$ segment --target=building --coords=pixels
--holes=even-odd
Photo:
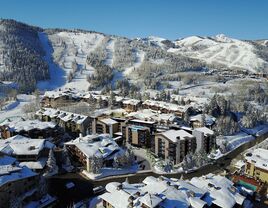
[[[189,112],[190,112],[192,106],[188,105],[183,106],[171,103],[169,103],[161,101],[149,100],[147,100],[142,103],[142,108],[145,109],[150,109],[156,111],[160,111],[161,113],[168,114],[173,114],[176,116],[181,117],[179,118],[184,118],[184,115]]]
[[[150,133],[153,134],[156,130],[156,124],[158,124],[154,121],[148,121],[137,119],[130,119],[132,120],[127,120],[126,125],[133,125],[137,126],[148,127],[150,129]]]
[[[216,118],[207,114],[197,114],[199,115],[191,116],[190,119],[190,123],[193,128],[199,128],[205,126],[211,128],[215,122],[216,120]]]
[[[210,174],[208,175],[194,178],[189,181],[185,181],[180,179],[171,179],[161,176],[157,178],[150,176],[146,177],[140,184],[129,184],[127,181],[122,183],[112,182],[106,185],[106,192],[100,196],[103,207],[108,208],[112,207],[117,208],[125,208],[129,207],[138,208],[169,208],[173,207],[186,208],[199,208],[214,207],[227,208],[242,207],[245,199],[233,185],[231,181],[224,177],[217,175]]]
[[[128,112],[133,112],[138,111],[138,110],[141,106],[142,102],[140,100],[132,99],[126,99],[122,101],[123,108]]]
[[[17,118],[13,119],[7,119],[0,124],[1,137],[5,139],[17,135],[22,135],[26,137],[35,138],[49,138],[52,142],[57,144],[57,143],[61,142],[64,132],[62,128],[57,125],[53,122],[44,122],[37,120],[26,120],[22,118]]]
[[[138,184],[130,184],[127,182],[120,183],[116,182],[112,182],[106,185],[106,192],[99,197],[102,199],[102,205],[106,208],[110,207],[119,208],[135,207],[136,208],[140,207],[143,208],[166,208],[175,207],[186,208],[190,207],[199,208],[203,208],[207,205],[206,201],[203,201],[202,198],[207,192],[196,187],[188,182],[181,180],[173,179],[169,179],[161,176],[157,178],[149,176],[144,179],[142,183]]]
[[[0,208],[11,207],[12,200],[15,201],[19,197],[22,202],[26,201],[35,197],[37,190],[38,190],[39,178],[38,174],[34,172],[25,166],[20,167],[14,164],[16,160],[6,156],[0,156]]]
[[[150,128],[148,127],[133,125],[128,125],[130,126],[125,126],[123,132],[123,139],[129,144],[140,147],[149,148],[151,147],[151,143],[152,137],[150,133]]]
[[[109,134],[112,138],[119,130],[119,122],[116,121],[110,118],[105,118],[97,120],[96,129],[96,133],[99,134]]]
[[[84,137],[80,137],[74,140],[65,143],[65,146],[68,151],[73,159],[78,162],[82,164],[88,172],[91,172],[91,167],[92,161],[95,157],[99,157],[103,159],[104,166],[112,166],[113,160],[116,155],[123,153],[123,151],[109,135],[110,134],[102,134],[98,135],[88,135]]]
[[[90,121],[91,121],[89,117],[84,115],[72,113],[71,112],[63,111],[57,109],[49,108],[43,108],[36,112],[36,116],[39,120],[46,121],[52,121],[57,124],[61,127],[68,133],[75,137],[79,137],[79,134],[86,135],[89,131]]]
[[[253,151],[246,153],[245,157],[246,161],[245,169],[245,173],[249,176],[253,177],[257,180],[259,180],[263,182],[268,182],[268,151],[267,149],[257,148],[259,149],[254,149]]]
[[[155,151],[154,152],[157,156],[162,158],[166,160],[171,160],[175,164],[177,164],[181,162],[188,153],[193,152],[196,150],[196,141],[194,136],[183,130],[174,130],[172,129],[167,131],[155,134],[155,141],[154,143],[155,147]]]
[[[211,152],[211,150],[215,147],[216,143],[216,137],[215,139],[214,131],[206,127],[201,127],[193,130],[193,135],[196,139],[196,151],[203,151],[203,150],[207,153]]]
[[[236,187],[235,188],[233,182],[226,178],[220,175],[208,174],[208,175],[200,177],[195,177],[190,180],[190,183],[195,186],[207,192],[203,198],[203,200],[207,202],[208,207],[233,208],[239,206],[243,207],[242,206],[245,200],[245,197],[240,194]]]
[[[50,149],[54,148],[54,144],[44,139],[33,139],[25,137],[20,135],[15,135],[17,136],[14,136],[4,140],[0,140],[0,153],[3,155],[14,157],[19,162],[21,166],[26,166],[31,169],[39,172],[43,170],[46,165],[47,160]]]

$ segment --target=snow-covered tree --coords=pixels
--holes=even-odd
[[[116,154],[113,160],[113,167],[115,168],[119,168],[120,166],[120,161],[118,156]]]
[[[56,161],[53,150],[54,149],[50,149],[48,158],[47,163],[47,167],[48,169],[46,174],[44,175],[53,175],[58,173],[58,167],[56,163]]]
[[[93,157],[91,161],[91,169],[94,174],[99,174],[101,169],[103,166],[103,159],[102,157],[94,156]]]
[[[65,170],[69,172],[72,170],[73,170],[74,167],[72,165],[69,157],[68,152],[65,146],[64,145],[63,152],[63,158],[64,162],[63,160],[63,165],[62,165]]]

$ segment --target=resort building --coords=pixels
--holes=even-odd
[[[268,182],[268,151],[267,149],[257,148],[259,149],[254,149],[252,152],[246,153],[245,158],[246,160],[245,171],[248,176],[254,177],[254,179],[259,180],[263,182]]]
[[[18,196],[22,202],[26,201],[33,198],[36,193],[38,189],[39,178],[38,174],[34,172],[27,167],[26,166],[20,167],[15,164],[16,159],[5,156],[0,156],[0,208],[12,207],[12,201],[15,201]]]
[[[216,144],[216,139],[214,133],[214,131],[206,127],[202,127],[194,129],[192,133],[193,135],[196,139],[196,151],[201,151],[201,150],[206,152],[207,153],[211,152],[212,148],[214,148]]]
[[[159,157],[163,158],[163,159],[172,161],[175,164],[182,162],[184,158],[187,154],[191,152],[193,153],[196,149],[196,139],[194,136],[183,130],[174,130],[172,129],[167,131],[159,133],[156,134],[154,143],[155,149],[154,153]]]
[[[105,166],[112,166],[113,160],[116,155],[123,153],[123,151],[117,144],[110,136],[109,134],[102,134],[98,135],[88,135],[84,137],[80,137],[74,140],[65,143],[65,146],[68,151],[73,159],[74,160],[82,164],[88,172],[91,172],[91,167],[92,161],[96,157],[102,158],[104,167]]]

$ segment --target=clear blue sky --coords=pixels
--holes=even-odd
[[[31,24],[47,28],[55,27],[66,28],[78,28],[97,31],[112,34],[130,37],[145,37],[153,35],[171,39],[181,38],[186,36],[195,35],[213,35],[223,33],[232,37],[244,39],[259,39],[264,38],[268,39],[268,0],[131,0],[66,0],[0,0],[0,18],[10,18]]]

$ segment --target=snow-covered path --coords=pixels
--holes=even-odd
[[[65,74],[64,70],[63,70],[54,63],[52,59],[53,50],[49,42],[49,40],[46,33],[40,32],[39,34],[39,38],[41,42],[46,54],[44,58],[44,59],[48,64],[49,66],[50,80],[44,81],[39,81],[37,84],[38,89],[41,90],[52,90],[61,87],[66,83]]]

